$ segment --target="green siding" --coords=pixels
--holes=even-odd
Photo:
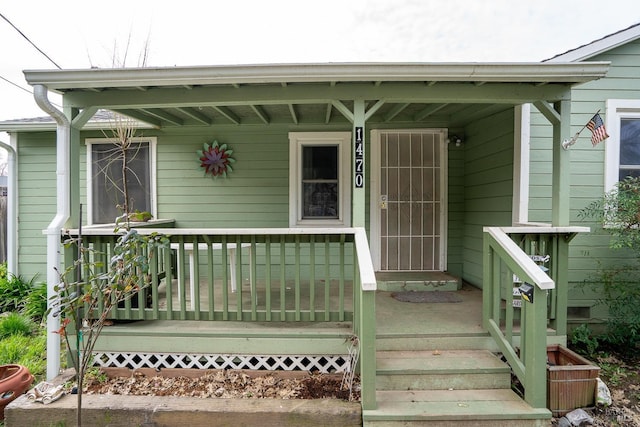
[[[18,252],[19,274],[26,278],[30,278],[37,275],[37,281],[46,281],[46,238],[43,234],[43,230],[48,226],[55,214],[56,198],[55,133],[47,133],[38,133],[20,134],[18,138],[18,148],[17,152],[19,164],[18,171],[19,200],[18,205],[18,227],[19,233]]]
[[[599,265],[607,265],[618,261],[624,257],[622,252],[609,250],[609,237],[593,222],[583,221],[578,218],[578,212],[592,201],[602,196],[604,188],[605,141],[593,148],[590,142],[591,133],[585,129],[575,145],[571,146],[571,189],[570,198],[571,220],[573,225],[590,226],[593,233],[580,235],[573,240],[570,246],[569,277],[569,307],[591,307],[591,314],[589,319],[574,317],[574,322],[593,321],[606,317],[606,310],[601,306],[594,306],[600,296],[593,289],[583,286],[583,282],[590,279]],[[640,40],[637,40],[588,59],[590,61],[610,61],[612,67],[605,78],[578,86],[572,90],[572,116],[571,120],[572,134],[580,130],[588,121],[596,111],[601,110],[602,117],[606,120],[606,100],[611,99],[640,99]],[[537,222],[551,222],[551,126],[532,106],[531,129],[529,220]]]
[[[464,148],[460,147],[450,146],[448,150],[448,208],[447,263],[447,269],[450,273],[461,277],[463,273],[463,248],[464,226],[464,199],[465,195],[464,176]]]
[[[463,278],[474,285],[482,286],[482,227],[494,225],[504,226],[512,224],[514,135],[514,110],[511,109],[473,123],[465,129],[464,162],[464,257]]]

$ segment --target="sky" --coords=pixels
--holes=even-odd
[[[36,106],[22,71],[30,69],[71,69],[102,68],[143,65],[142,53],[147,47],[146,66],[173,66],[270,63],[353,62],[536,62],[577,47],[640,22],[640,0],[342,0],[179,0],[110,0],[105,2],[84,0],[0,0],[0,12],[51,59],[42,54],[0,16],[0,121],[46,115]],[[7,136],[0,133],[0,141],[8,142]]]

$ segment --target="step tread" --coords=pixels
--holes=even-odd
[[[509,389],[480,389],[476,390],[436,390],[414,391],[376,391],[378,406],[376,410],[363,410],[363,419],[368,420],[397,420],[401,419],[406,421],[430,419],[435,420],[458,419],[456,420],[471,419],[483,420],[490,419],[546,419],[551,417],[551,413],[545,408],[532,408]]]
[[[437,373],[452,372],[460,373],[464,372],[475,373],[489,372],[494,373],[509,372],[509,367],[488,350],[446,350],[424,351],[402,351],[377,351],[377,374],[390,374],[397,373],[422,372],[426,373],[431,372]]]

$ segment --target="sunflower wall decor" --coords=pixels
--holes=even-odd
[[[197,152],[199,159],[200,167],[204,169],[206,175],[210,175],[214,178],[218,178],[220,176],[226,178],[228,173],[233,171],[231,164],[236,161],[230,156],[234,152],[225,144],[220,145],[215,139],[212,144],[204,143],[203,150],[198,150]]]

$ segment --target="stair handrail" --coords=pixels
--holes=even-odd
[[[525,400],[534,408],[546,408],[546,371],[547,299],[547,291],[555,288],[555,283],[500,227],[483,227],[484,259],[483,284],[483,325],[495,340],[502,353],[525,389]],[[501,276],[504,270],[499,266],[501,262],[525,283],[532,285],[531,302],[523,302],[522,307],[520,348],[518,349],[511,340],[507,339],[500,326],[501,296],[500,289],[502,285]]]

